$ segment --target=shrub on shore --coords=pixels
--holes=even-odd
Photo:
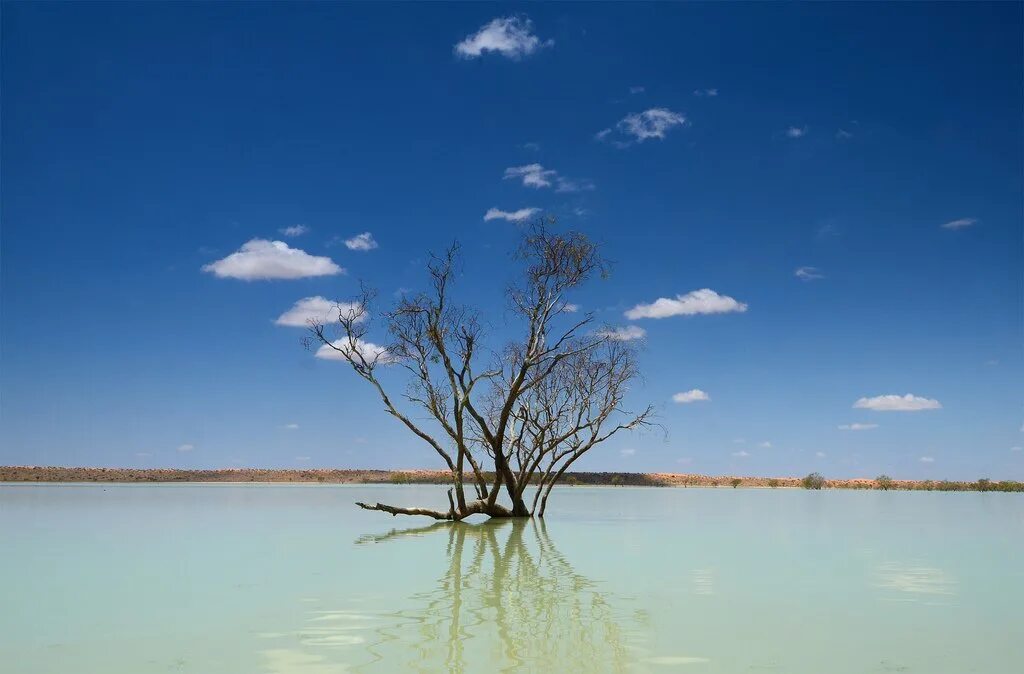
[[[770,488],[776,488],[780,485],[779,480],[772,478],[773,479],[769,479],[767,483]]]
[[[801,483],[804,489],[821,490],[825,485],[825,478],[819,473],[813,472],[802,479]]]
[[[733,488],[736,488],[741,484],[742,480],[738,478],[734,478],[730,480],[730,483]]]
[[[875,481],[879,489],[884,490],[890,490],[893,486],[893,482],[892,478],[887,475],[883,474],[878,476]]]

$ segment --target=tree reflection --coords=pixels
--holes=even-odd
[[[447,568],[432,590],[412,596],[413,608],[395,615],[398,620],[375,630],[378,638],[368,648],[379,657],[377,665],[399,666],[404,671],[482,672],[507,670],[567,672],[624,671],[635,658],[628,642],[641,635],[643,614],[632,615],[633,631],[622,628],[627,616],[619,615],[594,582],[577,572],[551,541],[543,521],[515,520],[492,520],[483,524],[441,523],[415,529],[395,530],[383,535],[362,537],[357,543],[378,543],[408,536],[447,535]],[[373,663],[353,671],[377,669]]]

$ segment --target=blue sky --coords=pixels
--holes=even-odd
[[[345,300],[366,280],[387,300],[399,289],[423,287],[425,254],[459,239],[466,254],[459,298],[487,311],[493,344],[512,337],[502,289],[514,277],[515,212],[538,208],[599,241],[615,264],[611,279],[591,284],[572,299],[582,310],[642,337],[644,383],[631,395],[636,405],[654,402],[668,434],[632,435],[593,451],[579,469],[850,476],[1024,479],[1022,156],[1021,4],[592,5],[5,3],[2,31],[2,351],[0,463],[97,466],[434,467],[436,456],[386,416],[371,391],[341,363],[319,359],[301,347],[302,329],[274,323],[304,297]]]

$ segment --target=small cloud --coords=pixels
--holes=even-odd
[[[211,273],[220,278],[232,278],[249,281],[253,280],[294,279],[335,275],[344,273],[344,269],[333,262],[330,258],[311,255],[302,250],[289,247],[285,242],[253,239],[243,245],[240,250],[222,259],[203,266],[202,271]]]
[[[520,179],[524,186],[540,189],[554,186],[556,192],[576,192],[595,189],[593,183],[588,180],[570,179],[560,176],[556,170],[546,169],[540,163],[534,163],[520,166],[506,168],[502,179]]]
[[[734,444],[744,444],[746,443],[746,439],[744,438],[734,438],[733,441]]]
[[[741,450],[736,452],[732,453],[732,456],[737,457],[743,458],[751,456],[749,455],[751,454],[744,450]]]
[[[826,239],[839,236],[841,232],[839,226],[833,223],[825,223],[816,229],[816,239]]]
[[[526,165],[506,168],[504,174],[504,179],[512,179],[521,178],[523,186],[537,188],[550,187],[552,184],[552,180],[557,174],[556,170],[545,169],[540,163],[535,163]]]
[[[680,315],[689,316],[693,315],[743,312],[747,311],[747,305],[738,301],[731,297],[719,294],[713,290],[705,288],[693,291],[684,295],[677,295],[675,299],[661,298],[650,304],[639,304],[625,312],[625,316],[631,320],[643,318],[652,318],[657,319]]]
[[[858,431],[870,430],[878,428],[879,424],[869,423],[853,423],[851,424],[844,424],[837,427],[839,430]]]
[[[533,152],[537,152],[541,150],[541,145],[536,142],[527,142],[522,145],[523,149]]]
[[[652,108],[640,113],[631,113],[617,123],[615,129],[624,136],[630,137],[634,140],[612,142],[616,147],[625,148],[634,142],[641,143],[649,139],[664,139],[670,129],[675,127],[688,125],[688,119],[683,115],[665,108]],[[599,132],[594,136],[598,140],[603,141],[608,140],[613,130],[609,128]]]
[[[827,456],[826,455],[825,453],[821,451],[817,451],[815,455],[815,456],[819,458],[823,458]]]
[[[504,211],[497,208],[490,208],[484,215],[484,221],[489,221],[497,219],[503,219],[510,222],[520,222],[530,218],[542,210],[534,207],[529,207],[513,211]]]
[[[575,313],[579,311],[579,304],[567,303],[562,306],[562,311],[569,313]]]
[[[694,90],[693,95],[697,97],[717,97],[719,93],[718,88],[710,88],[706,89],[700,89]]]
[[[956,230],[970,227],[978,223],[978,219],[974,218],[961,218],[941,224],[940,227],[944,229]]]
[[[558,177],[555,191],[559,193],[573,193],[585,191],[590,191],[595,189],[595,185],[590,180],[584,179],[570,179],[562,177]]]
[[[303,235],[309,231],[309,227],[303,224],[296,225],[285,227],[278,230],[282,235],[288,237],[295,237]]]
[[[1011,447],[1010,447],[1009,451],[1014,452],[1021,452],[1023,447],[1019,446],[1013,446]]]
[[[282,426],[283,429],[290,430],[295,430],[299,429],[299,424],[295,423],[289,423]]]
[[[759,442],[758,447],[763,448],[770,448],[772,447],[772,443],[768,441],[764,441],[760,443]]]
[[[795,139],[803,137],[807,134],[808,130],[806,126],[804,127],[799,127],[791,126],[785,131],[785,135],[790,138]]]
[[[934,462],[934,458],[930,456],[923,456],[918,460],[922,463],[932,463]]]
[[[817,267],[804,266],[796,269],[793,275],[805,282],[824,278],[824,276]]]
[[[852,133],[844,129],[840,128],[836,134],[836,138],[840,140],[847,140],[853,137]]]
[[[379,247],[378,243],[374,240],[372,233],[368,232],[363,232],[350,239],[347,239],[343,242],[348,249],[358,251],[369,251]]]
[[[620,450],[620,454],[624,457],[627,457],[635,455],[636,451],[635,449],[631,448],[628,448]]]
[[[869,398],[863,397],[854,402],[853,408],[868,409],[876,411],[906,411],[910,412],[937,409],[943,408],[938,400],[921,397],[909,394],[903,396],[895,395],[883,395]]]
[[[704,401],[710,401],[710,398],[708,394],[702,390],[698,389],[691,389],[691,390],[674,394],[672,397],[673,402],[680,404],[686,404]]]
[[[629,93],[634,95],[646,92],[645,91],[645,86],[630,86],[629,89]]]
[[[487,52],[494,52],[513,60],[517,60],[534,53],[543,47],[553,46],[554,40],[543,41],[533,33],[533,25],[531,20],[525,17],[509,16],[496,18],[482,27],[476,32],[455,45],[454,50],[457,55],[466,59],[475,59]]]
[[[342,314],[356,317],[358,323],[366,319],[366,313],[359,314],[360,305],[356,303],[348,303],[332,301],[320,296],[314,296],[297,300],[292,308],[280,315],[275,321],[275,325],[291,327],[309,327],[312,322],[323,324],[334,323],[338,322]]]
[[[380,364],[387,364],[395,361],[392,355],[385,347],[357,338],[355,345],[355,353],[359,355],[369,363],[376,362]],[[352,352],[348,338],[343,338],[333,341],[330,346],[324,343],[315,353],[315,357],[327,360],[346,360],[345,356]]]
[[[630,325],[616,328],[607,328],[596,332],[597,336],[615,341],[628,341],[645,338],[647,332],[639,326]]]
[[[194,445],[190,444],[183,444],[177,447],[177,452],[189,452],[194,449]]]

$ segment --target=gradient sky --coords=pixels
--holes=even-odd
[[[514,278],[515,212],[538,208],[599,241],[615,264],[611,278],[585,287],[571,300],[629,336],[643,335],[643,382],[630,397],[636,407],[654,402],[667,432],[618,437],[578,464],[579,469],[754,474],[889,475],[935,479],[1024,478],[1022,158],[1022,5],[1018,3],[597,5],[4,3],[2,29],[2,343],[0,464],[164,467],[437,467],[437,456],[385,415],[370,389],[340,362],[319,359],[300,345],[303,329],[274,323],[304,297],[345,300],[366,280],[389,302],[397,290],[423,288],[425,254],[459,239],[466,255],[458,298],[486,310],[493,345],[513,336],[502,288]],[[642,309],[660,299],[665,307],[694,315]],[[490,208],[510,215],[486,220]]]

